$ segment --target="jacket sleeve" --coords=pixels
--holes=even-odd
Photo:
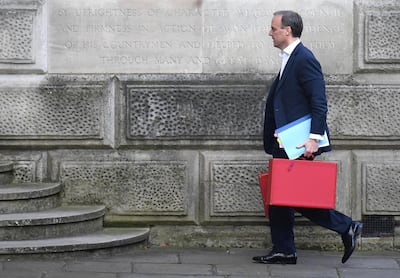
[[[322,72],[320,64],[311,52],[309,52],[308,55],[303,56],[299,64],[298,65],[302,67],[296,71],[299,75],[299,80],[307,99],[309,100],[309,104],[311,109],[311,117],[312,115],[311,128],[310,133],[316,134],[323,135],[327,128],[326,126],[327,104],[326,96],[325,91],[325,83]]]

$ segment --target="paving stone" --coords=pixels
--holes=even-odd
[[[13,270],[15,271],[0,271],[0,277],[3,278],[41,278],[46,277],[46,272],[30,271],[17,271]]]
[[[163,248],[149,248],[144,250],[130,249],[125,253],[104,255],[100,257],[92,255],[74,257],[69,253],[63,258],[31,258],[22,256],[17,258],[9,259],[3,257],[0,261],[0,278],[178,278],[182,277],[189,278],[255,278],[259,277],[270,278],[371,278],[400,277],[399,253],[395,252],[389,253],[381,252],[354,254],[345,265],[340,262],[342,252],[301,251],[297,252],[299,257],[297,265],[271,265],[252,263],[251,256],[260,255],[266,250],[256,249],[237,249],[233,250],[200,248],[195,249]]]
[[[81,261],[79,262],[73,262],[67,263],[66,268],[65,266],[66,271],[72,272],[83,271],[88,272],[92,272],[97,273],[95,272],[106,273],[131,273],[132,271],[132,264],[129,262],[123,262],[119,263],[119,262],[97,261]]]
[[[49,272],[44,276],[40,278],[118,278],[118,275],[114,273],[102,273],[82,272],[65,272],[59,273]],[[27,278],[30,276],[27,276],[23,278]]]
[[[38,271],[42,271],[46,272],[51,271],[63,271],[63,270],[65,266],[65,262],[39,261],[31,261],[27,260],[29,261],[12,261],[4,262],[2,263],[4,272],[5,271],[10,270],[27,271],[27,272],[31,271],[33,272]]]
[[[283,277],[312,278],[339,278],[338,274],[336,269],[332,267],[322,267],[315,265],[312,266],[308,265],[304,265],[298,264],[296,265],[270,265],[270,273],[272,277]]]
[[[344,278],[391,278],[400,277],[400,269],[358,269],[355,268],[351,269],[344,269],[340,270],[341,276],[339,277]]]
[[[377,269],[384,269],[389,268],[400,269],[400,267],[396,261],[395,259],[389,258],[383,258],[373,257],[369,258],[365,257],[351,257],[347,263],[343,265],[343,267],[350,268],[354,267],[354,268]]]
[[[251,275],[255,277],[265,277],[270,274],[269,273],[268,266],[264,264],[249,263],[243,264],[228,264],[216,265],[216,273],[219,275],[234,275],[239,276],[243,275],[246,276]]]
[[[179,274],[169,275],[151,274],[122,274],[117,277],[119,278],[161,278],[159,277],[166,278],[178,278],[182,277],[187,278],[226,278],[226,276],[206,275],[195,275]],[[253,278],[248,276],[245,278]]]
[[[142,263],[137,263],[139,264],[134,264],[134,273],[149,274],[164,274],[172,275],[170,274],[185,275],[212,275],[212,265],[190,264],[156,264],[150,263],[146,264]]]

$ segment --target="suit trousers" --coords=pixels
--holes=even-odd
[[[333,209],[304,208],[296,207],[296,208],[280,206],[269,206],[269,215],[272,244],[272,251],[290,254],[296,253],[296,248],[294,238],[294,233],[293,231],[295,219],[294,213],[296,211],[313,222],[323,227],[341,234],[347,232],[353,220],[348,216]],[[286,154],[283,149],[278,148],[274,148],[273,155],[274,158],[287,158]]]

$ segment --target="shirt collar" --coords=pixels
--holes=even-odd
[[[286,56],[290,56],[298,44],[301,42],[299,38],[296,38],[295,41],[294,41],[284,49],[280,52],[280,55],[281,57]]]

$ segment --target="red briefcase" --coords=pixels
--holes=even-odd
[[[280,159],[271,159],[269,162],[269,170],[267,174],[265,173],[260,174],[260,185],[263,196],[264,204],[264,209],[268,205],[316,208],[335,208],[336,196],[337,164],[332,162]],[[268,215],[268,208],[265,213]]]
[[[268,187],[268,172],[263,172],[265,173],[261,173],[257,176],[259,177],[259,181],[261,192],[263,203],[264,208],[266,217],[270,216],[269,215],[269,200],[267,197]]]

